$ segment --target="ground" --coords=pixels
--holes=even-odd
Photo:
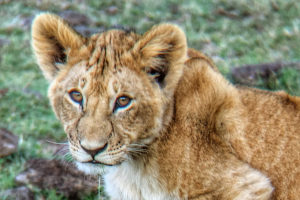
[[[74,25],[80,31],[88,34],[95,31],[121,26],[135,29],[139,34],[147,30],[153,25],[163,22],[169,22],[177,24],[186,32],[189,46],[201,50],[215,61],[221,72],[230,79],[232,78],[232,69],[239,66],[282,61],[287,62],[297,62],[300,57],[300,21],[299,17],[300,9],[300,2],[296,0],[216,0],[209,1],[199,0],[169,0],[163,1],[115,0],[105,1],[91,0],[87,1],[79,0],[63,0],[59,1],[41,0],[37,1],[33,0],[16,1],[10,0],[0,0],[0,126],[9,130],[19,136],[19,148],[16,154],[0,159],[0,189],[5,190],[16,187],[15,176],[25,169],[25,161],[34,158],[54,158],[46,141],[61,142],[67,141],[59,122],[55,118],[47,99],[47,84],[34,60],[30,44],[30,27],[33,17],[40,12],[53,12],[67,17],[70,11],[83,14],[86,18],[80,17],[81,22],[73,21]],[[267,81],[259,79],[255,85],[261,88],[272,90],[285,90],[294,95],[300,95],[300,69],[296,67],[281,70],[273,74]],[[36,199],[65,199],[54,190],[42,190],[36,187],[32,187]],[[88,195],[82,199],[95,199],[98,195]]]

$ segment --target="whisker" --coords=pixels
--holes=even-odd
[[[60,155],[56,155],[52,158],[56,159],[63,160],[69,155],[71,156],[72,155],[68,152],[63,152],[65,153]]]
[[[139,150],[148,150],[148,147],[146,146],[138,146],[128,145],[127,148]]]
[[[146,153],[149,151],[145,150],[133,149],[129,148],[128,150],[131,152],[137,152],[142,153]]]
[[[148,146],[146,144],[132,143],[128,145],[135,146]]]
[[[67,153],[69,153],[69,150],[67,149],[63,150],[60,150],[55,153],[54,156],[62,156],[66,154]]]
[[[102,183],[101,178],[102,178],[99,174],[98,179],[98,199],[103,200],[102,194],[101,181]]]
[[[44,140],[47,142],[52,144],[61,145],[68,145],[68,142],[62,142],[62,143],[50,141],[51,140]]]
[[[147,150],[133,149],[129,148],[128,151],[131,155],[140,156],[147,153],[149,152]]]
[[[57,155],[64,154],[65,151],[69,151],[69,149],[67,145],[65,145],[56,150],[56,152],[54,152],[55,157]]]
[[[133,143],[126,146],[130,147],[135,148],[147,149],[148,147],[148,145],[142,144]]]
[[[64,160],[65,160],[69,162],[73,161],[73,158],[71,154],[69,153],[64,156]]]

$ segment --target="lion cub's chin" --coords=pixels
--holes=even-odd
[[[84,163],[80,162],[76,162],[76,165],[78,169],[86,174],[95,175],[99,175],[104,174],[107,168],[105,165],[100,164]]]

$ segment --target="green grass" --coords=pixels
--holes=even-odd
[[[295,61],[300,59],[300,21],[299,17],[300,9],[300,2],[296,0],[214,0],[210,1],[200,0],[185,1],[181,0],[167,0],[162,2],[150,0],[143,1],[133,0],[128,1],[122,0],[101,1],[95,0],[84,1],[74,0],[51,1],[47,0],[41,1],[26,0],[22,1],[7,1],[7,3],[0,3],[0,40],[7,42],[0,49],[0,90],[8,88],[7,94],[0,98],[0,126],[9,129],[20,137],[20,146],[17,153],[9,157],[0,159],[0,188],[4,190],[15,187],[14,178],[19,172],[23,170],[25,161],[31,158],[52,156],[42,151],[41,140],[65,141],[66,139],[60,124],[55,118],[47,99],[47,83],[35,63],[30,46],[30,25],[26,25],[26,20],[40,12],[47,11],[58,13],[66,9],[78,11],[90,17],[94,22],[92,26],[108,28],[115,25],[121,25],[134,28],[138,33],[143,33],[153,25],[164,22],[176,23],[183,28],[187,35],[189,46],[200,50],[212,57],[224,75],[230,77],[229,73],[232,67],[248,64],[253,64],[278,61]],[[257,81],[257,87],[275,90],[285,90],[294,95],[300,95],[300,71],[295,69],[285,69],[274,75],[267,81]],[[36,197],[44,197],[48,199],[64,199],[53,191],[46,191],[34,190]],[[115,13],[111,13],[107,10],[113,5],[119,10]],[[94,196],[89,196],[85,199],[94,199]]]

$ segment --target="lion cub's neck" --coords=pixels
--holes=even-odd
[[[106,174],[102,177],[104,178],[106,192],[111,195],[112,199],[119,199],[121,196],[124,199],[137,199],[144,200],[142,199],[165,200],[169,200],[178,199],[176,194],[172,198],[167,190],[166,185],[160,182],[159,165],[154,158],[151,159],[149,159],[147,163],[140,161],[124,162],[119,166],[113,167],[109,167]]]

